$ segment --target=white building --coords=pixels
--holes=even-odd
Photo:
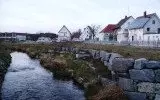
[[[115,31],[117,36],[117,40],[120,44],[120,42],[128,41],[129,38],[128,37],[129,34],[128,27],[134,20],[135,19],[131,16],[129,17],[125,16],[125,18],[120,21],[119,22],[116,26],[116,30]]]
[[[116,36],[115,35],[114,30],[115,32],[116,25],[114,24],[110,24],[104,28],[101,32],[96,35],[96,38],[100,41],[114,41]]]
[[[84,30],[81,35],[80,38],[81,41],[92,40],[93,38],[93,30],[90,26],[86,26],[88,27],[84,28]]]
[[[136,18],[131,24],[129,27],[129,41],[158,41],[160,38],[160,20],[156,13],[151,14],[147,15],[145,11],[144,14],[145,15]]]
[[[71,33],[65,25],[60,29],[60,31],[58,33],[58,41],[71,41]]]
[[[39,37],[37,41],[39,43],[51,43],[52,42],[51,38],[47,37]]]
[[[12,32],[14,33],[0,33],[0,40],[11,41],[25,41],[26,39],[26,35],[28,34],[24,33],[16,33]]]

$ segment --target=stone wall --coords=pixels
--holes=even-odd
[[[115,53],[109,53],[105,51],[91,50],[82,49],[74,48],[62,47],[61,49],[57,49],[57,50],[64,51],[68,51],[76,54],[76,57],[84,59],[90,57],[90,56],[94,58],[95,59],[101,59],[101,60],[104,64],[110,70],[112,74],[112,80],[116,82],[125,92],[125,93],[129,99],[130,100],[160,100],[160,62],[158,61],[148,61],[147,59],[143,58],[135,60],[136,59],[129,58],[125,58],[119,54]]]

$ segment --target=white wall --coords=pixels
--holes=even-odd
[[[26,40],[26,36],[24,35],[16,35],[16,39],[19,41],[25,41]]]
[[[126,21],[121,27],[121,28],[117,30],[116,35],[117,33],[117,41],[120,42],[124,41],[128,41],[129,37],[127,36],[125,36],[127,35],[123,33],[127,33],[130,34],[125,30],[128,30],[128,26],[134,21],[134,18],[132,17]]]
[[[90,35],[91,37],[92,35],[91,31],[87,26],[82,33],[80,37],[80,40],[84,41],[89,39]]]
[[[150,31],[148,32],[154,33],[158,33],[158,28],[160,28],[160,21],[158,17],[157,16],[153,16],[146,24],[144,28],[144,33],[148,33],[147,28],[150,28]],[[155,20],[155,24],[152,24],[152,21]]]
[[[160,34],[145,34],[144,37],[144,41],[156,41],[160,40]]]
[[[134,30],[129,30],[129,41],[132,41],[132,36],[133,38],[134,36],[134,40],[133,41],[143,41],[144,39],[143,33],[143,29],[132,29]]]
[[[69,31],[68,32],[68,28],[67,30],[64,26],[59,32],[58,35],[58,41],[66,40],[69,41],[71,40],[71,35]]]

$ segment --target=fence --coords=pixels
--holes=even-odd
[[[119,43],[120,42],[114,41],[99,41],[92,40],[88,41],[83,42],[85,43],[98,44],[104,45],[108,44],[119,45],[127,45],[136,46],[149,47],[158,47],[156,48],[160,47],[160,41],[159,40],[157,41],[130,41],[132,42],[128,41],[123,41]]]

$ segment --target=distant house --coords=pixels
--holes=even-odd
[[[114,32],[116,27],[116,25],[114,24],[110,24],[104,28],[98,35],[97,33],[96,39],[97,37],[99,41],[112,41],[116,40],[116,36]]]
[[[37,41],[35,42],[42,43],[51,43],[52,41],[50,37],[39,37]]]
[[[26,39],[26,35],[28,34],[24,33],[16,33],[14,32],[10,33],[4,32],[6,33],[0,33],[0,40],[9,41],[25,41]]]
[[[128,27],[133,21],[135,19],[131,16],[129,17],[125,16],[125,18],[119,21],[117,25],[116,26],[115,33],[117,36],[117,40],[119,43],[124,41],[128,41],[129,38],[128,37],[129,34]]]
[[[156,13],[146,15],[148,14],[145,12],[144,11],[144,15],[136,18],[131,24],[129,27],[129,41],[158,41],[160,38],[160,20]]]
[[[86,26],[88,27],[84,28],[84,30],[81,35],[80,38],[81,41],[92,40],[93,38],[93,28],[92,30],[91,26]]]
[[[58,41],[71,41],[71,33],[65,25],[59,30],[58,35]]]

